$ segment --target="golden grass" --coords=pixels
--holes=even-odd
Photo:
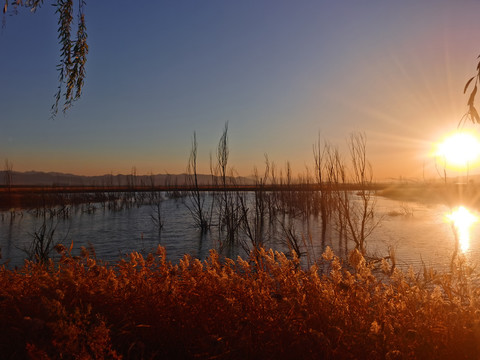
[[[429,277],[427,272],[423,282],[411,271],[406,275],[395,269],[391,275],[381,277],[372,275],[372,270],[357,251],[352,253],[348,264],[344,264],[328,249],[316,265],[307,270],[301,269],[297,258],[288,259],[284,254],[260,249],[247,260],[221,260],[214,250],[205,262],[186,256],[177,266],[167,262],[164,248],[159,247],[157,252],[145,258],[135,252],[113,266],[108,266],[90,256],[85,249],[82,257],[71,257],[64,248],[61,261],[44,265],[28,262],[19,270],[0,269],[0,353],[2,358],[125,359],[176,358],[225,359],[405,359],[409,358],[472,359],[480,357],[480,317],[479,290],[468,281],[468,274]],[[382,266],[388,272],[388,263]]]

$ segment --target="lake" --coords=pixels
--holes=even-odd
[[[47,228],[55,229],[54,240],[61,242],[67,247],[73,242],[73,255],[79,254],[80,247],[92,244],[98,258],[111,262],[118,260],[121,256],[135,250],[145,254],[155,250],[159,244],[166,248],[168,258],[176,263],[185,253],[203,259],[208,256],[210,249],[215,248],[228,257],[244,256],[248,240],[240,231],[239,241],[225,247],[222,234],[216,226],[204,235],[195,227],[192,216],[182,199],[168,198],[164,193],[161,208],[163,227],[160,231],[153,221],[151,216],[155,211],[151,205],[134,206],[115,211],[104,208],[101,203],[72,207],[69,217],[65,219],[56,217],[46,222]],[[380,256],[387,255],[389,246],[395,250],[397,265],[406,268],[411,265],[417,270],[424,264],[439,269],[448,268],[455,245],[455,240],[452,220],[447,217],[453,210],[444,205],[427,205],[415,202],[402,202],[376,196],[375,219],[379,220],[379,224],[367,240],[367,253]],[[36,216],[34,211],[17,210],[13,213],[5,211],[0,213],[0,246],[2,254],[2,262],[9,260],[9,267],[18,266],[22,264],[26,254],[22,249],[27,248],[43,223],[43,218]],[[326,246],[330,246],[336,254],[342,256],[354,246],[349,242],[346,249],[344,240],[340,241],[338,232],[333,225],[329,225],[323,238],[320,217],[310,216],[306,219],[290,219],[291,230],[296,234],[303,252],[302,262],[307,265],[322,254]],[[475,264],[478,260],[480,253],[480,223],[473,223],[463,238],[461,246],[468,260]],[[263,227],[264,247],[282,251],[288,251],[285,232],[276,222]],[[211,201],[211,196],[207,195],[206,202]]]

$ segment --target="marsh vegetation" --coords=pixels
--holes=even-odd
[[[375,234],[385,224],[414,228],[421,208],[409,201],[416,191],[426,196],[426,192],[410,186],[411,192],[376,185],[367,156],[365,135],[357,132],[349,137],[347,156],[319,137],[313,148],[313,170],[294,178],[289,162],[281,169],[266,155],[263,170],[255,168],[249,181],[242,182],[229,165],[228,126],[224,127],[211,167],[210,182],[199,182],[196,136],[194,132],[185,184],[156,184],[153,175],[147,183],[133,169],[125,186],[106,184],[102,187],[71,189],[17,189],[11,185],[3,196],[14,202],[26,193],[31,206],[2,212],[0,223],[11,231],[25,221],[32,226],[22,248],[28,256],[23,266],[10,266],[6,257],[0,272],[0,332],[11,341],[0,343],[0,352],[9,358],[27,357],[38,358],[235,358],[365,358],[380,359],[425,358],[435,353],[437,358],[476,358],[480,325],[479,277],[467,253],[460,251],[455,229],[444,223],[449,235],[444,255],[447,265],[441,271],[422,261],[415,268],[400,259],[406,255],[395,248],[395,243],[379,247]],[[87,219],[80,227],[108,217],[114,220],[95,230],[110,241],[106,244],[74,243],[79,234],[75,224],[78,218]],[[160,246],[174,223],[198,235],[189,248],[177,232],[172,243]],[[473,201],[474,187],[453,186],[444,188],[446,202],[465,196]],[[112,236],[114,227],[121,232],[133,227],[136,234],[131,247],[122,249]],[[402,193],[401,202],[379,198],[379,193],[393,198]],[[137,228],[131,217],[143,214],[143,222]],[[168,246],[176,252],[175,261],[167,259]],[[127,218],[120,223],[116,215]]]

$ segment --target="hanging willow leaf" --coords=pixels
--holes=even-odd
[[[464,95],[468,87],[475,77],[475,76],[471,78],[467,81],[467,82],[464,88]]]
[[[16,12],[17,8],[22,6],[28,8],[33,12],[35,12],[37,8],[41,6],[43,4],[44,0],[12,0],[11,3],[11,8],[12,6],[14,12]],[[8,9],[8,0],[5,0],[5,4],[4,7],[3,12],[6,13]]]
[[[82,13],[78,20],[77,39],[73,51],[75,55],[74,62],[75,71],[74,72],[76,76],[75,79],[75,90],[74,100],[76,100],[80,97],[83,86],[84,80],[86,73],[85,68],[86,60],[86,56],[88,53],[88,49],[86,29],[84,13],[83,15]]]
[[[472,106],[473,106],[474,101],[477,90],[477,87],[476,84],[470,95],[467,105],[471,107]]]
[[[52,117],[55,117],[58,112],[58,106],[63,93],[64,101],[63,110],[64,114],[73,104],[73,102],[79,99],[81,94],[86,74],[85,67],[88,51],[86,27],[85,19],[83,7],[87,4],[82,0],[79,3],[76,39],[72,39],[71,28],[73,21],[73,0],[57,0],[56,11],[59,15],[58,26],[59,24],[58,33],[59,42],[61,45],[61,58],[57,68],[59,72],[59,86],[55,98],[55,102],[52,107]]]
[[[82,91],[86,74],[85,67],[88,51],[86,27],[84,11],[86,4],[86,0],[78,0],[78,5],[74,6],[74,0],[52,0],[55,11],[58,17],[58,38],[60,46],[60,60],[57,66],[59,84],[54,99],[54,103],[51,108],[52,117],[56,116],[58,112],[58,108],[62,98],[64,99],[63,108],[63,113],[74,104],[72,103],[79,99]],[[5,4],[2,11],[6,13],[10,5],[15,14],[18,7],[24,7],[28,8],[33,12],[43,5],[44,0],[5,0]],[[77,19],[76,38],[74,36],[75,32],[71,31],[74,24],[75,14]]]
[[[475,107],[472,104],[469,109],[469,113],[472,119],[472,122],[475,123],[475,120],[479,125],[480,123],[480,117]]]

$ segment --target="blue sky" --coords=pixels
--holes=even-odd
[[[197,131],[200,171],[209,172],[209,153],[214,153],[225,122],[229,123],[230,165],[243,175],[250,175],[254,166],[262,167],[265,152],[281,169],[288,160],[295,171],[302,172],[312,164],[312,146],[320,130],[325,139],[343,149],[345,140],[352,131],[364,131],[368,137],[367,152],[377,178],[422,176],[423,164],[434,174],[428,154],[433,142],[446,132],[454,130],[466,109],[462,86],[474,72],[480,48],[480,2],[471,0],[381,1],[180,1],[130,2],[132,1],[87,1],[86,18],[90,51],[87,62],[87,77],[82,97],[67,114],[51,121],[49,112],[57,85],[58,44],[54,9],[47,3],[34,14],[24,11],[15,16],[6,16],[6,26],[0,31],[0,160],[8,158],[17,170],[59,171],[80,174],[128,173],[134,165],[139,173],[180,173],[185,171],[193,133]]]

